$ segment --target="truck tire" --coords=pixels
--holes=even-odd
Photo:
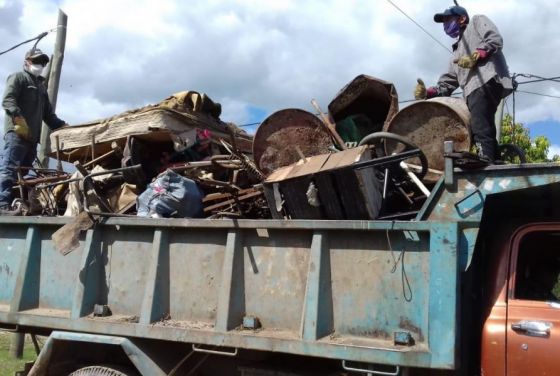
[[[128,369],[117,367],[118,368],[113,367],[103,366],[90,366],[81,368],[71,373],[69,376],[131,376],[138,374]]]

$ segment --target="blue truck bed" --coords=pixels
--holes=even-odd
[[[180,342],[277,352],[343,360],[430,368],[453,369],[458,366],[457,346],[460,335],[458,328],[460,274],[474,249],[485,199],[488,195],[546,185],[556,186],[560,179],[560,167],[553,165],[537,165],[528,167],[496,167],[474,172],[455,172],[454,187],[440,180],[416,221],[197,220],[169,219],[110,218],[84,233],[77,250],[65,256],[54,249],[51,235],[69,219],[40,217],[0,217],[0,324],[5,327],[18,326]],[[108,306],[112,314],[104,317],[92,315],[96,304]],[[256,327],[242,324],[256,319],[261,324]]]

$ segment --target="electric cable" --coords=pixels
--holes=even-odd
[[[520,76],[526,78],[537,78],[534,80],[520,82],[517,84],[524,84],[540,82],[549,81],[560,83],[560,76],[548,78],[543,77],[532,74],[522,74],[524,73],[518,74],[517,73],[513,75],[516,76]]]
[[[406,17],[410,20],[417,26],[440,46],[450,53],[452,53],[451,49],[445,45],[431,34],[422,26],[410,16],[406,13],[394,3],[390,0],[386,0],[388,2]]]
[[[35,37],[24,41],[4,51],[1,51],[0,54],[1,55],[13,50],[22,45],[36,40],[35,45],[34,43],[33,48],[34,50],[40,40],[46,36],[51,32],[58,29],[60,27],[64,27],[61,25],[52,29],[45,31],[41,33]]]
[[[558,99],[560,99],[560,96],[551,95],[547,94],[532,92],[531,91],[517,90],[517,92],[522,93],[529,94],[546,97]]]

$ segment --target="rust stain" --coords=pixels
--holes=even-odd
[[[348,330],[349,334],[362,337],[369,337],[385,339],[390,339],[391,335],[385,331],[380,329],[373,329],[367,328],[369,329],[361,328],[352,328]]]
[[[424,341],[424,336],[421,329],[413,324],[409,319],[402,317],[400,318],[399,327],[402,329],[417,334],[419,343]]]

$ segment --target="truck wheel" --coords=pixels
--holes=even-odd
[[[102,366],[90,366],[83,368],[79,369],[71,373],[69,376],[132,376],[138,374],[128,369],[122,368],[118,368]]]

